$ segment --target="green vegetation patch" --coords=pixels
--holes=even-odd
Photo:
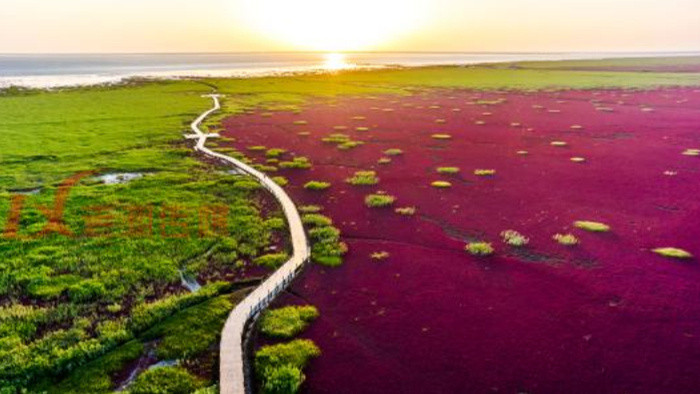
[[[346,182],[352,185],[360,186],[375,185],[380,182],[377,176],[375,171],[356,171],[352,177],[346,179]]]
[[[439,167],[435,170],[439,173],[442,174],[456,174],[460,172],[460,168],[458,167]]]
[[[505,230],[500,234],[503,239],[504,243],[505,243],[511,246],[517,247],[521,247],[526,245],[529,243],[529,239],[517,231],[513,230]]]
[[[571,234],[555,234],[552,238],[560,244],[567,246],[574,246],[578,244],[579,244],[579,240],[575,235]]]
[[[365,197],[365,206],[372,208],[378,208],[391,206],[396,200],[394,196],[383,194],[370,194]]]
[[[275,338],[292,338],[304,330],[313,321],[319,316],[318,310],[313,306],[288,306],[284,307],[265,311],[262,316],[260,322],[260,329],[263,334]]]
[[[319,348],[310,340],[304,339],[297,339],[287,343],[279,344],[268,346],[264,346],[256,352],[254,363],[256,375],[262,383],[262,388],[264,393],[296,392],[304,379],[302,371],[311,359],[320,356],[321,352]],[[293,391],[281,391],[279,390],[289,390]]]
[[[610,231],[610,226],[603,223],[591,221],[575,221],[574,224],[575,227],[586,231],[593,232],[606,232]]]
[[[666,257],[678,259],[689,259],[694,258],[692,254],[682,249],[671,247],[664,247],[662,248],[658,248],[651,250],[657,254]]]
[[[470,242],[465,246],[465,250],[472,255],[477,256],[489,256],[494,253],[494,249],[491,243],[483,242]]]
[[[143,335],[143,339],[148,340],[161,338],[156,351],[159,359],[164,360],[184,359],[196,356],[205,351],[219,340],[221,330],[230,312],[234,306],[230,295],[219,296],[178,312],[150,329]],[[242,294],[236,297],[241,298]]]
[[[166,366],[151,369],[140,374],[127,391],[131,394],[189,394],[205,386],[205,382],[193,375],[183,368],[174,366]]]
[[[304,188],[308,190],[315,190],[319,191],[321,190],[325,190],[331,187],[331,183],[322,181],[310,181],[305,184],[304,183]]]
[[[449,188],[453,185],[449,182],[445,181],[433,181],[431,184],[432,187],[441,189],[448,188]]]

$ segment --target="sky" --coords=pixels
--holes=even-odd
[[[700,51],[700,0],[29,0],[0,0],[0,53],[109,53],[296,51],[478,51],[501,52],[645,51]]]

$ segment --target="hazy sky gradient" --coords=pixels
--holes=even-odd
[[[328,0],[215,0],[0,0],[0,53],[159,52],[199,52],[317,50],[465,51],[669,51],[700,50],[700,0],[390,0],[354,1]]]

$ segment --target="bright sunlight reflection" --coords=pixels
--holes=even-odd
[[[324,62],[322,68],[328,70],[340,70],[350,68],[354,66],[346,62],[345,55],[340,53],[329,53],[324,55]]]
[[[375,48],[382,44],[399,39],[401,35],[413,32],[422,26],[429,0],[352,0],[298,0],[294,1],[282,0],[245,0],[244,6],[238,9],[252,27],[271,39],[292,44],[296,49],[307,50],[332,51],[366,50]]]

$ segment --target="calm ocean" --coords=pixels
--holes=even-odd
[[[460,65],[527,60],[589,59],[619,57],[677,55],[673,53],[527,53],[374,53],[346,53],[340,61],[338,56],[330,57],[323,53],[223,53],[201,54],[106,54],[52,55],[0,54],[0,88],[14,85],[36,87],[49,87],[116,82],[125,78],[137,76],[150,77],[222,76],[245,77],[307,71],[322,71],[330,68],[361,67],[444,65]]]

